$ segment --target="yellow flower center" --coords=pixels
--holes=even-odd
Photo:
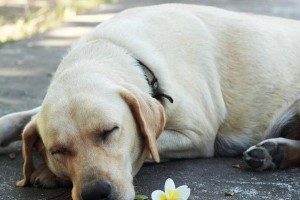
[[[180,193],[177,192],[171,189],[170,188],[167,192],[170,198],[167,200],[178,200],[176,199],[180,198]]]
[[[159,196],[159,200],[167,200],[167,198],[165,194],[162,194]]]

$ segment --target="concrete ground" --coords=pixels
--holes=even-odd
[[[61,26],[27,40],[16,42],[0,48],[0,115],[12,112],[31,108],[41,104],[52,75],[69,46],[77,40],[79,36],[85,33],[98,23],[112,16],[117,12],[130,7],[172,2],[191,3],[218,6],[226,9],[300,19],[300,0],[188,0],[159,0],[123,0],[118,3],[104,6],[101,10],[92,14],[78,16],[71,21]],[[214,158],[208,159],[183,160],[159,164],[146,164],[134,180],[137,193],[150,196],[152,191],[156,189],[163,189],[165,180],[169,177],[174,179],[176,185],[187,184],[192,190],[190,199],[203,199],[207,200],[226,199],[264,199],[287,200],[300,199],[300,169],[295,168],[257,173],[245,168],[240,158]],[[16,188],[14,183],[22,177],[22,161],[20,153],[16,153],[16,159],[11,159],[8,155],[9,149],[1,149],[0,162],[0,200],[7,200],[13,199],[28,200],[55,199],[60,200],[69,198],[69,189],[63,188],[57,189]],[[233,192],[234,196],[225,196],[225,192]],[[242,168],[233,168],[233,164],[240,164]]]

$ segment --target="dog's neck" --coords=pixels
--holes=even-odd
[[[97,46],[102,43],[108,43],[113,45],[121,49],[121,51],[117,51],[122,54],[131,57],[129,58],[135,62],[132,63],[136,63],[137,67],[141,67],[139,68],[142,69],[145,79],[149,85],[150,93],[151,96],[161,102],[162,102],[164,97],[166,99],[170,102],[173,103],[173,98],[170,96],[162,92],[162,90],[159,85],[159,81],[156,77],[152,70],[146,65],[138,58],[127,49],[124,47],[109,40],[101,38],[86,42],[85,46],[86,48],[95,49],[95,46]],[[72,59],[63,59],[66,60],[77,60],[81,57],[82,53],[82,45],[80,50],[81,51],[74,54],[75,48],[73,48],[73,52],[74,56],[69,54],[66,58],[68,57],[72,57]],[[85,59],[88,59],[90,63],[94,58],[95,60],[95,54],[94,56],[93,54],[91,58],[87,58],[85,54]],[[65,70],[64,69],[63,67],[59,67],[56,73],[57,74],[61,71]],[[68,64],[64,66],[70,66],[70,64]],[[110,54],[106,52],[105,52],[105,54]],[[114,52],[114,54],[119,54],[115,52]],[[107,48],[106,46],[106,51],[108,51]],[[94,51],[96,50],[92,50],[90,51]]]
[[[137,59],[136,60],[137,62],[142,69],[144,73],[146,79],[148,83],[151,88],[152,92],[152,97],[158,100],[159,101],[161,101],[162,98],[165,98],[171,102],[169,103],[173,103],[173,101],[172,97],[168,95],[161,92],[160,90],[158,81],[155,75],[144,63]]]

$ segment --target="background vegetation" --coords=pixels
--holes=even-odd
[[[9,42],[29,37],[34,34],[42,32],[46,30],[50,27],[54,26],[78,14],[92,10],[98,9],[104,3],[108,0],[0,0],[0,45]]]

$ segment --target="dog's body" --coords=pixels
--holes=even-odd
[[[132,199],[134,192],[132,186],[126,186],[137,172],[150,151],[155,161],[159,160],[154,142],[159,135],[157,146],[160,157],[164,160],[182,158],[209,157],[216,155],[226,156],[241,155],[247,148],[267,138],[283,136],[292,139],[298,138],[298,96],[300,89],[300,22],[276,18],[231,12],[209,7],[170,4],[158,6],[130,9],[99,25],[75,45],[61,63],[57,71],[40,110],[35,110],[37,114],[24,131],[25,155],[24,180],[19,185],[29,184],[34,168],[28,166],[29,146],[37,145],[49,168],[48,173],[60,178],[62,182],[69,179],[73,182],[74,188],[72,194],[74,199],[86,199],[85,186],[91,184],[86,173],[91,170],[81,165],[68,174],[64,173],[71,167],[55,156],[56,152],[72,157],[72,162],[80,163],[84,160],[99,172],[96,177],[109,182],[112,187],[112,199]],[[268,140],[250,148],[244,155],[247,162],[251,167],[260,170],[267,168],[299,164],[300,144],[296,141],[281,138]],[[96,127],[102,133],[120,132],[120,139],[115,133],[109,143],[119,144],[119,148],[106,146],[103,137],[101,151],[91,146],[91,153],[82,154],[79,147],[89,143],[87,133],[95,132]],[[170,96],[174,100],[173,104],[161,95],[157,100],[151,97],[152,89],[145,78],[143,66],[147,67],[153,72],[159,83],[159,91]],[[41,137],[39,141],[28,145],[29,138],[37,140]],[[8,141],[13,133],[6,134],[2,131]],[[58,143],[65,147],[52,150]],[[117,166],[107,166],[105,159]],[[1,123],[7,126],[7,120],[4,116]],[[119,154],[109,154],[111,148]],[[39,137],[32,133],[39,129]],[[291,158],[287,152],[293,152],[295,156]],[[101,160],[100,168],[94,160]],[[38,172],[33,179],[40,176]],[[99,187],[105,187],[102,182]],[[117,180],[117,176],[123,177]]]

